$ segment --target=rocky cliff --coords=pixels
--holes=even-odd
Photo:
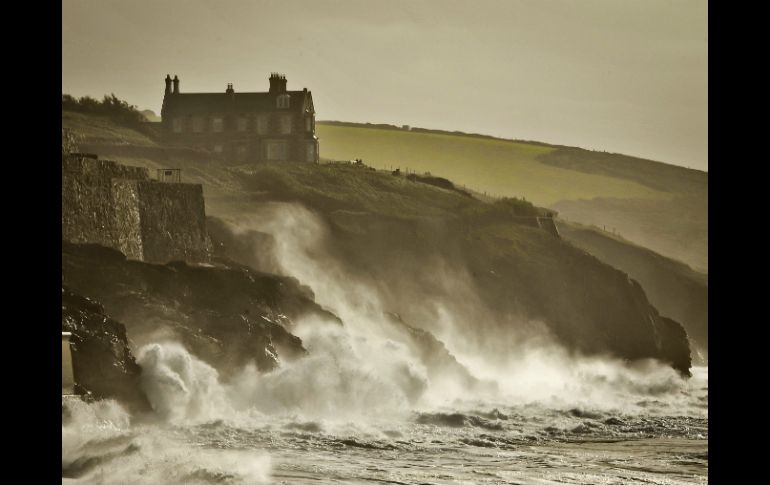
[[[628,360],[656,358],[686,374],[690,372],[690,348],[679,324],[660,315],[638,283],[625,274],[575,246],[540,229],[519,224],[497,206],[449,191],[357,167],[335,165],[325,166],[249,167],[233,171],[239,175],[245,194],[262,191],[264,199],[302,204],[322,220],[329,234],[313,253],[339,262],[356,281],[375,289],[387,308],[402,315],[405,321],[432,331],[438,317],[433,306],[438,302],[477,348],[496,352],[503,356],[511,352],[511,342],[533,333],[533,328],[542,325],[567,348],[583,354],[606,354]],[[214,215],[225,214],[234,221],[248,217],[255,206],[232,205],[218,208]],[[241,237],[249,237],[269,253],[271,239],[254,232],[240,231]],[[243,251],[232,256],[249,265],[270,264]]]
[[[708,352],[708,276],[697,272],[681,262],[676,261],[597,229],[584,226],[564,224],[562,228],[563,236],[574,245],[587,251],[607,263],[627,273],[641,284],[649,300],[661,313],[681,322],[699,353],[707,360]]]
[[[291,359],[306,353],[301,341],[290,332],[292,321],[302,315],[315,313],[331,319],[336,318],[315,304],[311,293],[291,279],[261,273],[236,265],[191,265],[181,262],[160,265],[128,260],[118,251],[94,245],[76,245],[64,243],[62,274],[67,285],[83,294],[101,301],[109,313],[125,324],[129,336],[136,346],[155,340],[174,340],[182,343],[195,354],[225,372],[254,360],[262,371],[272,369],[283,359]]]
[[[109,398],[116,399],[134,411],[144,411],[149,409],[149,405],[140,388],[139,379],[141,371],[129,346],[125,327],[119,322],[107,316],[102,306],[97,302],[79,295],[63,285],[62,290],[62,331],[71,332],[70,346],[71,350],[76,393],[97,398]]]

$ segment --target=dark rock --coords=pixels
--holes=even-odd
[[[133,411],[149,411],[149,405],[139,385],[140,368],[136,362],[126,338],[126,329],[122,324],[106,315],[103,308],[99,303],[76,294],[63,285],[62,290],[62,331],[71,332],[72,336],[70,340],[76,389],[81,394],[88,394],[98,399],[107,398],[116,399]]]
[[[125,324],[135,346],[163,339],[179,341],[193,353],[226,374],[254,360],[260,370],[269,370],[275,367],[280,359],[293,359],[306,353],[299,338],[291,334],[292,320],[312,312],[330,320],[337,318],[314,303],[312,293],[292,279],[258,272],[243,266],[222,261],[215,265],[194,265],[178,262],[160,265],[128,260],[117,251],[92,246],[63,243],[63,278],[70,287],[87,296],[99,299],[111,314]]]

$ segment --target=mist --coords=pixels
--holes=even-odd
[[[595,409],[638,410],[639,397],[675,395],[692,385],[670,367],[650,359],[630,364],[609,356],[583,356],[559,345],[543,322],[523,321],[517,315],[497,314],[494,308],[485,308],[461,262],[450,263],[439,259],[425,262],[424,271],[435,275],[435,285],[423,294],[411,294],[411,300],[400,300],[401,308],[387,307],[376,287],[334,258],[327,249],[331,232],[321,218],[299,204],[275,203],[262,206],[247,218],[240,217],[231,225],[236,235],[258,230],[270,235],[272,243],[252,248],[264,266],[257,269],[293,276],[312,290],[318,303],[339,316],[343,323],[301,320],[293,330],[307,346],[310,356],[264,376],[246,373],[248,379],[241,378],[241,388],[252,385],[251,397],[240,405],[256,404],[264,411],[290,410],[314,416],[346,418],[375,410],[397,413],[417,409],[437,409],[462,400],[525,404],[538,403],[556,407],[584,406]],[[415,318],[405,323],[434,333],[454,358],[481,384],[471,391],[458,380],[454,370],[444,373],[434,367],[432,380],[425,358],[404,342],[405,327],[394,326],[391,315],[404,307]],[[479,318],[505,320],[479,329]]]

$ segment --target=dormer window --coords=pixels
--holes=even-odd
[[[277,108],[281,109],[285,109],[290,107],[290,96],[287,94],[283,94],[276,97],[277,104]]]

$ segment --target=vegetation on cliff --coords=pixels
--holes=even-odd
[[[486,136],[417,129],[404,130],[393,127],[363,124],[318,122],[317,127],[322,158],[328,160],[347,160],[358,158],[373,166],[432,173],[479,192],[500,197],[522,197],[539,205],[555,209],[564,217],[577,222],[612,227],[628,239],[670,257],[680,260],[701,271],[707,271],[708,265],[708,173],[625,155],[519,140],[505,140]]]

